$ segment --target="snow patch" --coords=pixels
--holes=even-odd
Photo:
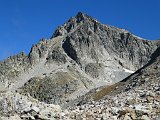
[[[128,69],[127,69],[123,68],[124,71],[129,73],[133,73],[136,72]]]
[[[145,39],[135,35],[132,36],[142,40],[147,40]]]

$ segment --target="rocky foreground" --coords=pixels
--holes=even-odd
[[[0,94],[4,96],[0,99],[1,108],[0,106],[1,111],[1,115],[3,115],[2,120],[22,120],[20,119],[26,120],[28,119],[33,120],[118,120],[153,120],[158,120],[160,113],[160,79],[157,80],[154,79],[150,80],[146,80],[146,81],[142,86],[138,87],[136,87],[130,90],[115,96],[111,96],[109,95],[102,99],[98,101],[91,101],[86,104],[78,106],[70,107],[64,110],[63,111],[59,105],[47,104],[39,102],[36,100],[30,97],[23,96],[18,93],[12,94],[14,93],[10,93]]]
[[[160,116],[158,116],[158,114],[160,115],[160,85],[160,81],[159,81],[155,83],[155,80],[152,80],[152,82],[147,82],[140,87],[136,87],[133,89],[129,91],[119,94],[115,96],[107,96],[101,100],[97,102],[92,101],[86,104],[80,106],[72,107],[74,108],[69,108],[69,116],[65,117],[65,119],[69,118],[75,120],[79,119],[80,120],[84,119],[91,120],[136,120],[134,119],[142,120],[140,119],[148,120],[152,120],[158,118],[160,119]]]

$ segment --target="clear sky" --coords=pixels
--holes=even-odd
[[[8,57],[8,56],[16,54],[22,51],[28,53],[32,45],[38,42],[42,38],[50,38],[56,27],[62,24],[66,21],[72,16],[75,16],[79,10],[95,18],[101,22],[107,24],[118,27],[126,29],[139,36],[146,39],[160,39],[160,0],[0,0],[0,60]]]

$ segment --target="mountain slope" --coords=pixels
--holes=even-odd
[[[86,119],[92,119],[97,118],[104,119],[133,120],[137,119],[140,120],[159,120],[160,116],[160,105],[159,107],[160,101],[160,47],[158,47],[155,52],[151,55],[151,59],[146,65],[135,72],[128,77],[121,81],[113,85],[101,88],[99,88],[95,90],[91,90],[90,92],[83,96],[69,103],[68,109],[69,113],[77,119],[81,119],[85,116]]]
[[[109,87],[106,87],[101,90],[102,91],[97,92],[95,96],[93,97],[100,99],[104,96],[108,94],[110,95],[114,95],[122,93],[126,91],[133,90],[134,87],[140,87],[146,84],[147,86],[148,84],[148,88],[150,88],[153,82],[154,86],[156,83],[158,87],[159,86],[160,74],[160,68],[159,70],[160,64],[160,47],[158,47],[155,52],[151,55],[151,60],[144,66],[140,69],[123,80]]]

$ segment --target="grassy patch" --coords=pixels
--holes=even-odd
[[[119,84],[114,84],[110,86],[107,86],[101,89],[101,90],[97,92],[93,95],[93,99],[96,101],[101,99],[105,96],[109,94],[114,90],[115,90],[118,85]]]

